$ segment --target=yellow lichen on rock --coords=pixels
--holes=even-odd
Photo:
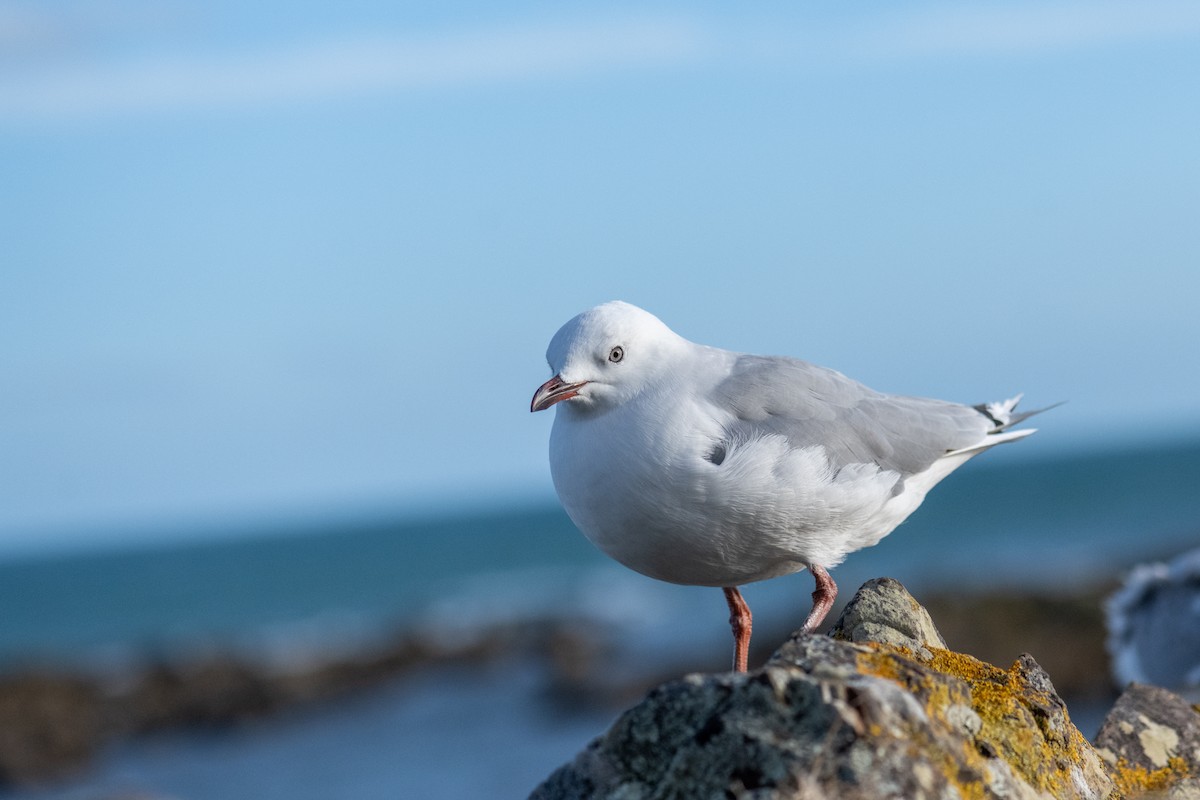
[[[980,747],[995,751],[1032,786],[1055,795],[1064,787],[1077,783],[1081,771],[1098,772],[1103,769],[1092,747],[1072,723],[1065,707],[1049,685],[1039,685],[1038,677],[1044,675],[1032,660],[1015,662],[1007,671],[960,653],[933,649],[932,667],[965,680],[970,687],[972,706],[983,722],[976,740]],[[1031,675],[1030,664],[1037,673]]]
[[[868,641],[857,655],[856,664],[860,673],[893,681],[920,700],[925,714],[931,719],[945,719],[947,710],[969,702],[969,696],[962,684],[937,674],[919,660],[907,649]],[[938,770],[949,785],[954,787],[964,800],[983,800],[989,796],[985,779],[985,760],[967,739],[953,749],[923,741],[918,737],[913,742],[915,764],[918,753],[933,761],[930,766]]]
[[[1136,764],[1132,764],[1123,758],[1118,759],[1110,773],[1114,781],[1116,797],[1129,798],[1138,797],[1150,792],[1165,792],[1191,774],[1187,761],[1179,757],[1171,757],[1165,766],[1152,770]]]
[[[1064,788],[1075,784],[1086,760],[1095,761],[1087,771],[1100,771],[1099,763],[1085,739],[1071,723],[1060,700],[1031,681],[1027,665],[1016,661],[1008,671],[963,654],[930,646],[929,660],[901,648],[872,644],[856,660],[862,673],[894,680],[920,700],[929,717],[943,721],[952,729],[956,728],[949,712],[967,705],[978,717],[978,730],[962,732],[965,738],[961,761],[947,761],[946,778],[967,797],[985,796],[984,777],[990,773],[989,762],[998,757],[1036,790],[1058,797]],[[978,780],[963,781],[972,773],[980,776]],[[965,764],[973,768],[966,774],[960,767]]]
[[[1169,797],[1175,800],[1200,797],[1200,720],[1197,710],[1177,695],[1159,687],[1135,683],[1126,688],[1110,712],[1096,737],[1096,749],[1107,764],[1118,795],[1126,797]]]

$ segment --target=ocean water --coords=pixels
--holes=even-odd
[[[574,577],[603,560],[575,531],[560,509],[548,507],[468,517],[391,521],[360,519],[299,531],[195,543],[115,549],[107,552],[0,560],[0,662],[71,659],[123,648],[167,652],[180,647],[259,641],[264,637],[298,636],[314,628],[324,635],[348,636],[380,626],[404,626],[472,595],[485,596],[492,580],[542,581],[548,585]],[[519,613],[521,599],[515,596],[489,606],[496,613]]]
[[[551,506],[421,519],[355,519],[303,529],[193,544],[130,547],[98,553],[0,559],[0,669],[28,663],[105,664],[138,654],[175,652],[195,647],[340,647],[395,628],[472,626],[554,612],[596,620],[613,629],[622,646],[646,660],[676,665],[696,652],[728,648],[725,603],[716,590],[662,585],[625,571],[593,550],[559,509]],[[535,664],[509,660],[480,669],[429,670],[342,704],[290,711],[250,728],[223,734],[184,732],[121,744],[105,754],[92,771],[55,786],[2,794],[6,798],[100,798],[132,793],[200,800],[247,797],[518,797],[607,726],[613,712],[595,710],[568,717],[542,700],[544,677]],[[899,579],[919,596],[922,589],[1046,588],[1064,591],[1116,577],[1137,562],[1164,558],[1200,544],[1200,439],[1031,460],[999,452],[973,462],[946,480],[914,516],[878,546],[859,552],[833,572],[846,597],[864,579],[885,574]],[[745,591],[758,619],[799,624],[812,583],[804,574],[751,586]]]

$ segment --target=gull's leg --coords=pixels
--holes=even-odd
[[[837,595],[837,587],[835,582],[824,568],[816,564],[808,564],[809,568],[816,582],[816,590],[812,593],[813,607],[802,628],[802,633],[807,634],[814,632],[823,621],[834,603]]]
[[[747,672],[748,651],[752,628],[752,615],[749,607],[741,595],[737,587],[724,587],[723,591],[730,610],[730,623],[735,643],[734,663],[733,667],[736,672]]]

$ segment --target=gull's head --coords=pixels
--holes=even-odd
[[[546,357],[554,376],[537,390],[531,404],[531,411],[539,411],[568,400],[573,408],[601,410],[617,405],[639,394],[657,377],[664,373],[672,355],[686,342],[650,313],[625,302],[612,301],[583,312],[564,324],[551,340]]]

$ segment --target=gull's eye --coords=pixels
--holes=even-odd
[[[618,363],[623,360],[624,352],[622,346],[614,346],[610,351],[608,355],[608,360],[613,363]]]

